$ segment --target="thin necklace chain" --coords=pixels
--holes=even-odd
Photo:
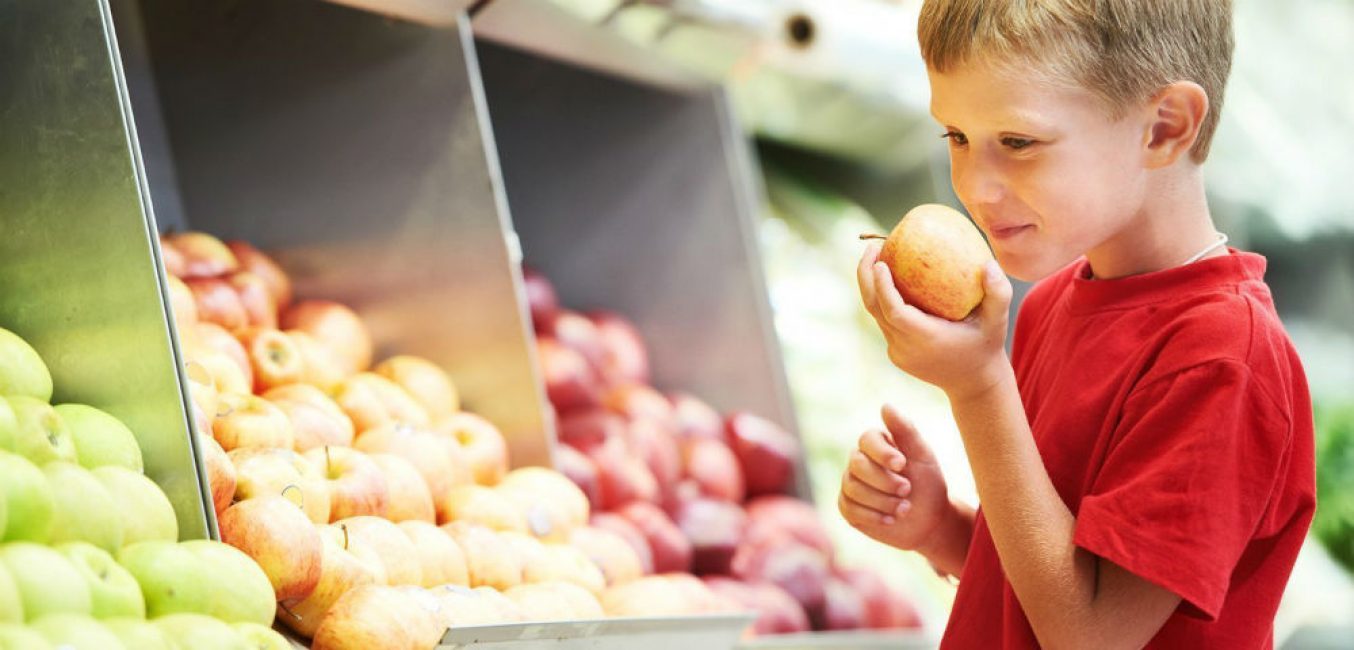
[[[1198,261],[1211,252],[1224,245],[1230,240],[1227,234],[1219,232],[1215,241],[1208,246],[1185,261],[1179,266],[1184,266],[1192,264]]]

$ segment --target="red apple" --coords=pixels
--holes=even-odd
[[[351,376],[342,382],[334,393],[334,399],[351,419],[359,436],[367,430],[389,424],[405,424],[427,428],[431,423],[428,414],[405,390],[389,380],[373,373],[362,372]]]
[[[688,394],[678,392],[669,394],[668,397],[672,405],[675,431],[680,438],[710,438],[723,440],[725,436],[723,419],[712,407],[700,399]]]
[[[373,352],[373,343],[369,332],[356,313],[347,307],[336,302],[321,300],[304,300],[291,305],[282,313],[280,321],[282,329],[298,329],[307,332],[332,352],[349,374],[361,372],[367,369],[371,364]]]
[[[522,270],[525,292],[532,321],[537,328],[553,321],[554,314],[559,310],[559,301],[554,287],[546,277],[533,269],[524,266]]]
[[[654,569],[655,573],[684,572],[690,570],[693,550],[690,542],[664,511],[651,503],[636,501],[625,505],[615,512],[630,521],[645,537],[653,553]]]
[[[329,522],[330,508],[330,496],[324,478],[312,464],[290,448],[254,448],[233,449],[228,455],[237,476],[235,502],[271,495],[280,495],[290,500],[298,506],[313,523],[322,524]]]
[[[388,499],[385,517],[394,522],[417,520],[431,523],[436,521],[434,501],[426,483],[415,467],[402,457],[385,453],[373,453],[368,456],[381,470],[387,485]]]
[[[659,494],[658,484],[652,472],[644,461],[631,455],[624,442],[619,439],[613,439],[589,449],[586,453],[598,468],[599,480],[599,494],[603,510],[613,509],[634,501],[656,502]]]
[[[587,498],[592,509],[601,509],[601,493],[599,471],[591,459],[568,444],[561,444],[556,447],[554,458],[556,468],[578,486]]]
[[[361,515],[385,516],[388,508],[389,487],[379,466],[364,453],[351,448],[326,446],[309,450],[302,455],[325,475],[330,494],[331,508],[330,521]]]
[[[665,499],[670,497],[682,474],[682,458],[676,440],[663,425],[648,417],[641,417],[631,421],[628,430],[628,442],[632,453],[642,459],[651,471],[658,485],[660,496]]]
[[[354,437],[353,423],[337,404],[320,389],[308,384],[295,383],[274,387],[264,393],[263,397],[281,409],[291,422],[294,434],[293,448],[299,452],[329,445],[344,447],[352,445]]]
[[[498,428],[484,418],[472,413],[462,411],[440,419],[434,424],[433,432],[454,442],[460,449],[460,454],[468,465],[476,483],[483,485],[496,485],[508,471],[508,452],[506,440]]]
[[[347,548],[347,537],[341,530],[328,526],[316,527],[316,535],[322,540],[322,558],[319,577],[315,587],[308,596],[294,603],[279,603],[277,619],[307,639],[314,635],[322,620],[336,601],[344,594],[362,585],[383,584],[385,580],[382,568],[376,558],[359,557]]]
[[[583,408],[597,404],[599,397],[599,380],[594,370],[583,355],[561,344],[552,337],[542,335],[537,338],[538,359],[549,400],[562,414],[572,409]]]
[[[586,315],[596,326],[604,348],[602,374],[615,384],[635,383],[646,384],[650,382],[650,370],[648,354],[642,336],[633,323],[616,313],[604,311],[594,311]]]
[[[231,332],[241,330],[249,324],[248,315],[238,293],[225,279],[211,277],[198,278],[186,279],[185,282],[193,293],[200,322],[209,322],[217,324]]]
[[[825,596],[825,585],[829,575],[828,561],[815,549],[786,538],[772,541],[756,541],[749,538],[737,549],[731,564],[731,575],[747,581],[764,581],[774,584],[783,589],[798,601],[806,612],[822,608]]]
[[[797,468],[801,454],[799,442],[793,435],[766,419],[747,413],[735,413],[725,423],[730,446],[739,460],[743,470],[748,496],[790,493],[793,489]]]
[[[628,544],[639,562],[642,574],[654,574],[654,565],[653,552],[645,535],[632,522],[618,514],[607,512],[594,513],[590,518],[589,525],[594,528],[614,534]]]
[[[753,629],[756,635],[788,634],[810,631],[809,620],[800,604],[783,590],[769,583],[747,583],[725,576],[709,576],[703,579],[710,589],[740,605],[742,609],[753,611],[757,614]]]
[[[263,279],[249,271],[238,271],[226,276],[226,280],[239,296],[241,305],[244,309],[249,327],[276,329],[278,322],[278,311],[269,287]]]
[[[279,495],[271,495],[237,503],[224,511],[218,521],[221,540],[243,551],[255,560],[268,576],[279,602],[288,603],[299,601],[312,593],[320,579],[323,544],[315,527],[302,511],[294,503]]]
[[[723,440],[703,437],[691,437],[683,440],[681,444],[684,475],[698,487],[700,493],[710,497],[741,504],[745,497],[745,490],[742,469],[736,457]]]
[[[347,532],[349,548],[365,547],[381,561],[388,585],[422,585],[421,566],[417,549],[409,537],[394,523],[384,518],[373,516],[356,516],[335,521],[332,525]]]
[[[251,366],[253,379],[253,390],[260,395],[275,387],[298,382],[304,377],[305,365],[299,348],[291,338],[276,329],[250,328],[240,332],[239,341],[243,346]]]
[[[401,355],[387,359],[376,366],[373,371],[400,386],[421,405],[433,421],[452,415],[460,409],[459,394],[449,375],[440,367],[426,359],[410,355]]]
[[[239,262],[231,250],[216,237],[204,232],[187,232],[166,234],[161,237],[162,248],[166,245],[174,249],[182,261],[181,272],[176,274],[185,279],[216,277],[238,270]]]
[[[542,334],[552,337],[562,345],[579,353],[594,371],[601,372],[605,365],[606,348],[598,328],[585,316],[580,313],[565,309],[559,309],[543,328],[539,328]]]
[[[212,423],[212,434],[226,451],[247,447],[280,448],[291,449],[294,441],[294,434],[289,420],[284,412],[269,401],[251,394],[220,393],[218,397],[217,414]]]
[[[236,240],[225,243],[239,262],[240,269],[254,274],[265,281],[276,309],[286,308],[292,302],[292,289],[289,277],[273,259],[247,242]]]
[[[745,505],[749,519],[749,536],[755,539],[772,538],[787,536],[805,545],[815,549],[826,558],[833,558],[834,551],[831,539],[816,510],[812,504],[792,497],[776,495],[769,495],[753,499]]]
[[[599,527],[589,525],[576,528],[571,532],[569,543],[594,562],[603,574],[607,585],[616,585],[636,579],[645,574],[645,567],[634,546],[618,533]],[[635,536],[639,537],[638,544],[645,544],[640,533],[631,527]]]
[[[922,625],[921,617],[908,597],[888,584],[878,573],[864,569],[852,568],[838,568],[833,572],[837,578],[851,585],[860,596],[864,604],[864,626],[873,629],[920,629]]]
[[[219,519],[224,511],[232,504],[237,482],[234,466],[230,461],[226,453],[215,439],[205,433],[211,429],[199,425],[198,444],[202,454],[216,517]]]
[[[747,517],[740,506],[725,501],[703,498],[698,498],[683,505],[676,514],[675,523],[692,546],[691,572],[698,575],[719,574],[728,574],[733,557],[742,540],[747,523]]]
[[[602,408],[592,407],[577,410],[562,414],[557,423],[558,436],[561,441],[582,451],[586,451],[597,445],[613,439],[625,439],[628,435],[628,424],[623,417]]]
[[[671,433],[675,424],[673,407],[667,398],[650,386],[642,384],[625,384],[610,387],[602,394],[602,403],[605,408],[624,417],[628,420],[649,419],[658,423]]]
[[[815,629],[829,631],[858,630],[866,627],[867,607],[860,593],[850,584],[834,576],[829,576],[824,589],[824,600],[821,608],[810,613]]]

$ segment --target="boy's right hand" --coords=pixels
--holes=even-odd
[[[862,434],[842,479],[838,508],[849,524],[876,540],[904,550],[922,550],[952,509],[944,479],[934,455],[915,428],[892,406],[885,405],[881,412],[888,431],[872,430]]]

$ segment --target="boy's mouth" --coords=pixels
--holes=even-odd
[[[996,239],[1009,239],[1024,233],[1034,228],[1033,224],[1023,224],[1019,225],[1011,225],[993,226],[990,230],[992,237]]]

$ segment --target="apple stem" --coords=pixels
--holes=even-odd
[[[858,236],[860,240],[865,241],[863,240],[882,239],[880,240],[887,239],[887,236],[873,233],[863,233]]]
[[[293,483],[294,484],[289,484],[282,489],[280,494],[285,498],[292,499],[288,495],[288,490],[294,490],[298,496],[298,507],[304,510],[305,505],[304,496],[304,492],[298,485]]]
[[[301,617],[300,617],[290,610],[288,606],[284,603],[278,602],[278,606],[287,614],[296,620],[301,620]]]
[[[330,455],[330,448],[327,444],[324,447],[324,452],[326,461],[326,465],[325,470],[327,476],[332,477],[332,463]]]
[[[349,550],[349,533],[346,524],[339,524],[339,526],[342,531],[344,535],[344,543],[343,547],[345,550]]]

